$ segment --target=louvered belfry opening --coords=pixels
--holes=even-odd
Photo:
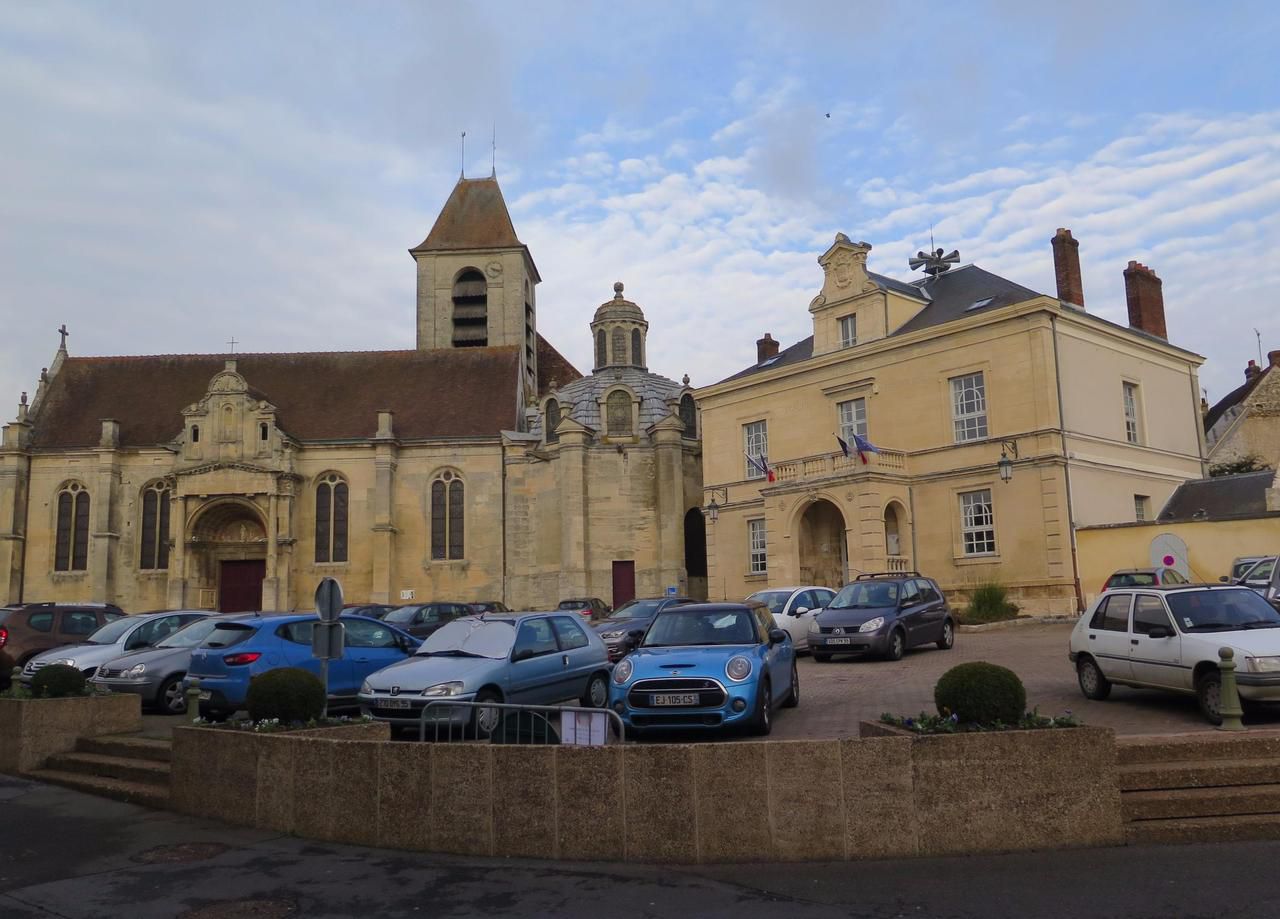
[[[487,310],[487,283],[482,273],[474,269],[468,269],[459,275],[453,285],[453,332],[452,343],[454,347],[484,347],[488,345]]]

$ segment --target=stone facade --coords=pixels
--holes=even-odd
[[[1246,384],[1226,397],[1213,408],[1206,421],[1213,420],[1206,433],[1209,440],[1209,464],[1225,464],[1252,457],[1273,468],[1280,469],[1280,362],[1280,349],[1268,352],[1268,365],[1260,370],[1252,360],[1246,370]]]

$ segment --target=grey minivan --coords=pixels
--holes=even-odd
[[[835,597],[810,623],[808,646],[815,662],[827,662],[836,654],[870,654],[897,661],[910,648],[930,644],[947,651],[954,645],[955,620],[940,588],[932,579],[910,572],[905,574],[862,575],[839,591]]]

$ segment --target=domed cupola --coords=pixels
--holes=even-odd
[[[595,346],[595,370],[609,367],[630,367],[645,368],[646,341],[648,324],[640,307],[623,296],[624,283],[618,281],[614,286],[614,297],[599,306],[591,324]]]

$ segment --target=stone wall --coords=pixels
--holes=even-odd
[[[174,732],[172,803],[178,811],[321,840],[465,855],[675,863],[842,860],[1122,844],[1113,734],[1101,728],[923,738],[892,736],[840,740],[688,745],[621,745],[596,748],[418,744],[342,739],[330,732],[265,735],[182,727]]]
[[[141,731],[141,697],[133,694],[110,694],[57,699],[0,699],[0,773],[21,774],[41,768],[50,756],[72,750],[78,738]]]

